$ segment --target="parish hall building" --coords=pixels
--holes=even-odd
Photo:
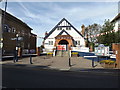
[[[58,50],[64,50],[66,51],[71,50],[71,47],[85,47],[85,40],[83,36],[80,32],[80,31],[77,30],[69,21],[64,18],[48,33],[46,31],[43,43],[44,46],[47,53],[48,52],[55,50],[53,49]]]

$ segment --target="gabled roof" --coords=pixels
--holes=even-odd
[[[51,35],[53,33],[60,23],[61,23],[65,20],[73,29],[74,27],[74,29],[77,33],[83,37],[84,37],[75,27],[64,18],[51,30],[48,34],[49,35],[47,35],[43,38],[45,39]]]
[[[14,20],[15,20],[20,23],[22,24],[31,30],[34,30],[24,22],[16,17],[7,12],[3,11],[5,10],[0,9],[0,11],[4,17],[4,13],[6,13],[6,17],[11,18]]]
[[[68,36],[69,34],[64,30],[63,30],[57,35],[63,35],[61,34],[65,32]]]
[[[120,17],[120,13],[111,21],[112,22],[113,22],[119,19]]]

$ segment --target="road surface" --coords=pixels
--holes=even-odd
[[[30,67],[19,66],[15,66],[3,65],[2,68],[2,84],[3,88],[119,88],[119,82],[120,78],[117,73],[112,75],[113,74],[94,73],[87,72],[83,72],[65,71],[52,70],[46,69],[42,69],[38,67],[34,68]]]

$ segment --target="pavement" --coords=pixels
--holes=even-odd
[[[50,69],[65,70],[70,70],[75,71],[73,70],[77,70],[81,69],[79,70],[86,69],[103,69],[103,68],[98,62],[94,62],[95,67],[92,67],[92,60],[86,59],[85,59],[82,57],[71,57],[70,60],[70,65],[69,62],[69,57],[65,56],[65,57],[56,56],[58,57],[39,56],[35,56],[37,57],[32,57],[32,63],[34,64],[30,64],[30,57],[22,58],[21,59],[19,58],[18,62],[14,63],[13,60],[6,60],[2,62],[0,62],[0,64],[1,64],[5,65],[3,64],[16,65],[26,65],[30,67],[40,66],[42,67],[46,67]]]

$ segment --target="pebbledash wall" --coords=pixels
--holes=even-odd
[[[25,23],[19,19],[12,15],[6,12],[5,14],[4,11],[0,9],[2,12],[2,25],[3,29],[2,27],[3,35],[2,34],[3,38],[3,43],[2,54],[3,56],[8,55],[13,55],[16,47],[16,42],[17,44],[16,40],[12,40],[17,37],[16,36],[18,33],[18,36],[23,38],[23,40],[18,41],[18,45],[21,50],[20,50],[22,54],[29,53],[30,53],[30,51],[31,49],[33,53],[33,50],[35,54],[36,52],[36,36],[38,36],[32,33],[31,32],[32,28],[31,28]]]
[[[46,35],[44,39],[43,44],[46,50],[51,51],[52,51],[54,47],[55,49],[58,44],[59,46],[59,42],[63,40],[66,40],[68,43],[68,48],[70,48],[70,46],[73,47],[85,47],[85,40],[82,34],[71,24],[64,18],[49,32],[50,33],[46,33]]]

